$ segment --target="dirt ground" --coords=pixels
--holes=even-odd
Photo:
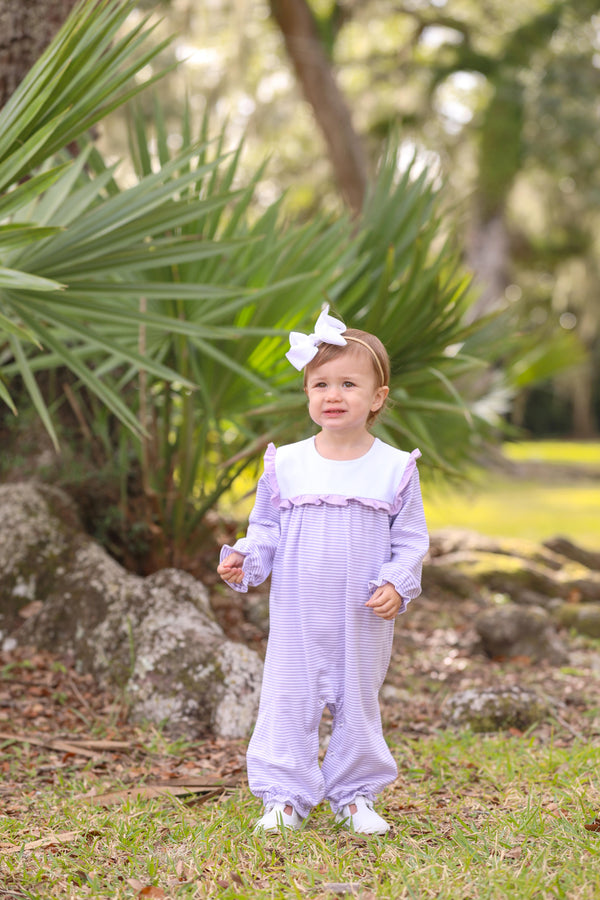
[[[91,676],[79,674],[70,661],[25,648],[0,653],[0,811],[13,816],[39,790],[63,777],[85,771],[86,784],[101,791],[108,778],[125,787],[160,781],[165,784],[183,783],[187,777],[227,778],[230,784],[244,779],[245,742],[209,739],[178,754],[156,730],[141,729],[128,721],[125,699],[96,685]],[[419,597],[397,621],[392,662],[381,696],[384,722],[388,734],[425,735],[445,726],[444,701],[450,694],[470,688],[517,685],[531,689],[548,700],[553,711],[533,731],[540,741],[550,737],[566,746],[577,738],[596,739],[600,734],[600,663],[596,642],[561,634],[570,654],[568,665],[534,664],[529,659],[489,660],[480,649],[472,621],[485,600],[478,598],[464,600],[441,594]],[[237,606],[222,595],[215,602],[218,617],[232,638],[244,639],[258,650],[264,649],[266,635],[245,619],[243,595],[235,594]]]
[[[576,737],[588,738],[600,734],[600,661],[596,642],[562,632],[560,636],[568,652],[568,664],[558,667],[546,662],[537,664],[525,656],[509,660],[491,660],[483,652],[472,622],[484,603],[484,599],[458,600],[444,594],[419,598],[397,622],[393,659],[382,694],[386,716],[394,726],[405,732],[416,731],[426,733],[445,726],[444,703],[447,697],[466,689],[517,686],[531,690],[548,702],[551,713],[544,722],[535,727],[535,733],[541,738],[553,732],[567,742]],[[387,710],[388,684],[391,701]]]

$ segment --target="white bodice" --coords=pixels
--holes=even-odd
[[[368,452],[359,458],[350,460],[333,460],[322,457],[316,449],[314,436],[303,441],[279,447],[275,459],[276,476],[281,500],[290,500],[306,496],[335,496],[373,499],[389,504],[393,503],[411,454],[393,447],[376,438]]]

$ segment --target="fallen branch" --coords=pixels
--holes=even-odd
[[[150,799],[162,796],[169,796],[173,797],[191,795],[205,795],[201,798],[205,801],[217,796],[239,784],[240,779],[213,779],[190,777],[145,784],[97,795],[88,795],[84,798],[91,804],[97,806],[109,806],[117,804],[125,800],[145,798]]]
[[[35,746],[40,746],[66,753],[83,756],[87,758],[94,758],[98,755],[98,751],[119,751],[131,749],[131,744],[126,742],[102,740],[82,739],[77,738],[65,740],[50,737],[15,734],[0,732],[0,740],[4,741],[29,744]]]

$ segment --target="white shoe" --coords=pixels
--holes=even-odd
[[[390,826],[385,820],[374,811],[373,802],[363,796],[357,796],[348,804],[338,811],[335,817],[336,822],[345,824],[350,829],[357,833],[374,834],[384,834],[389,830]],[[353,804],[356,808],[356,812],[352,813],[350,808]]]
[[[302,827],[303,820],[294,808],[289,803],[275,802],[266,805],[264,814],[257,822],[254,828],[254,832],[263,831],[266,833],[278,831],[285,827],[294,830],[298,830]],[[286,807],[291,807],[293,812],[289,813],[285,811]]]

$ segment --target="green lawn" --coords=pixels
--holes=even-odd
[[[488,535],[517,537],[540,541],[560,534],[591,550],[600,549],[600,476],[597,481],[565,478],[564,465],[597,468],[600,474],[600,444],[580,444],[560,442],[505,444],[504,453],[510,460],[522,462],[544,462],[543,477],[539,479],[532,472],[532,477],[522,480],[511,479],[495,472],[475,472],[471,481],[459,487],[424,486],[423,492],[427,519],[430,531],[448,527],[468,528]]]
[[[520,461],[558,463],[577,466],[578,465],[592,466],[600,471],[600,442],[540,441],[533,442],[524,441],[505,443],[503,447],[503,452],[506,457],[514,461]]]
[[[600,835],[583,827],[593,819],[598,805],[597,749],[586,742],[537,742],[534,737],[488,736],[443,731],[435,736],[403,739],[394,747],[400,770],[398,781],[382,795],[381,810],[395,825],[388,837],[353,836],[334,824],[330,811],[323,804],[308,820],[303,831],[268,837],[253,835],[252,828],[260,804],[243,787],[223,800],[198,806],[178,799],[128,801],[109,810],[92,807],[83,797],[91,787],[86,776],[62,777],[30,797],[18,818],[0,818],[0,894],[12,898],[47,898],[52,900],[161,898],[165,900],[293,900],[331,900],[335,895],[366,900],[557,900],[593,900],[600,896]]]

